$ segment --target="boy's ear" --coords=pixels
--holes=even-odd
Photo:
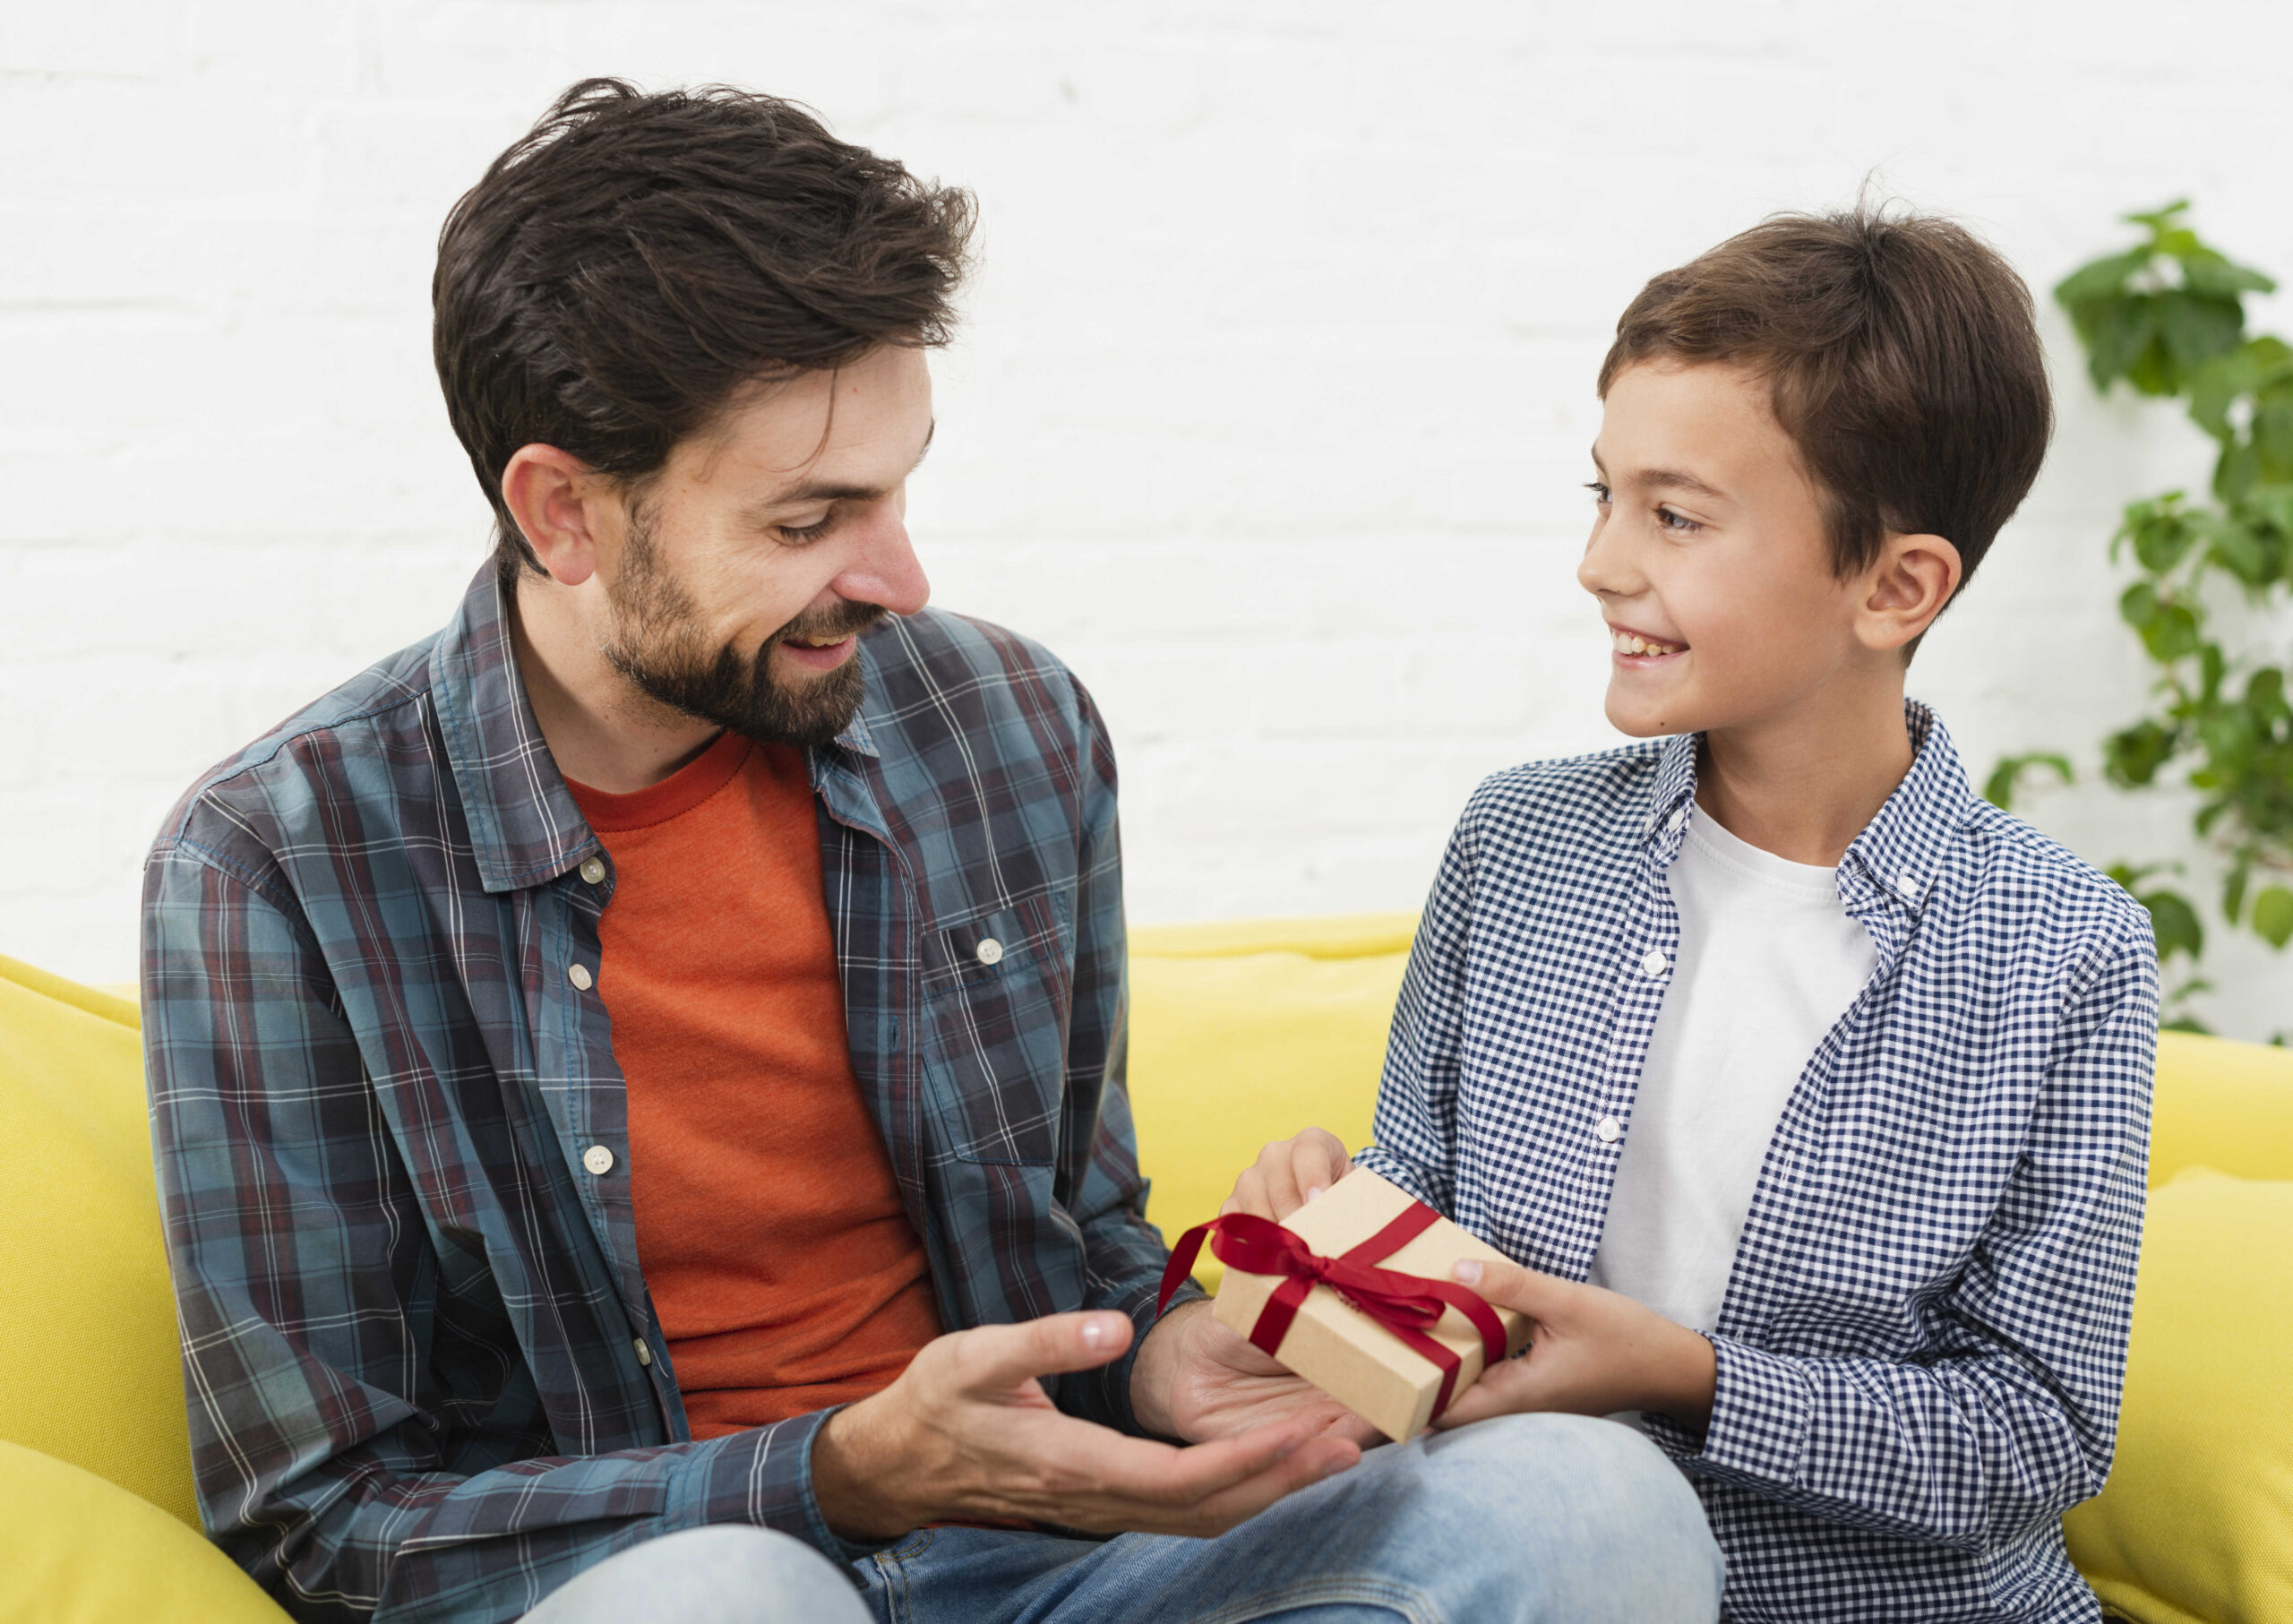
[[[1885,538],[1879,557],[1864,575],[1856,615],[1856,632],[1860,641],[1874,651],[1904,649],[1922,635],[1954,594],[1962,574],[1962,558],[1954,543],[1932,534],[1890,534]]]

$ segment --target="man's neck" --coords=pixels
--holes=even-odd
[[[631,794],[658,783],[703,752],[722,729],[660,704],[637,690],[605,657],[597,641],[560,596],[541,590],[522,573],[507,606],[519,671],[541,733],[564,778],[607,793]]]
[[[1737,838],[1781,857],[1813,866],[1835,867],[1907,774],[1915,755],[1905,720],[1901,681],[1875,683],[1846,702],[1819,703],[1808,713],[1706,733],[1697,761],[1697,805]]]

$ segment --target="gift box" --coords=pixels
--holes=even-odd
[[[1215,1305],[1215,1317],[1396,1440],[1421,1431],[1476,1379],[1487,1363],[1513,1355],[1529,1340],[1526,1316],[1490,1305],[1449,1277],[1452,1265],[1462,1259],[1505,1262],[1503,1255],[1367,1169],[1356,1168],[1279,1224],[1245,1214],[1226,1215],[1182,1236],[1165,1276],[1164,1301],[1185,1276],[1206,1239],[1226,1268]]]

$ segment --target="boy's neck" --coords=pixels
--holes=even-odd
[[[1804,714],[1705,732],[1698,754],[1696,801],[1698,807],[1740,840],[1787,860],[1820,867],[1835,867],[1907,774],[1913,759],[1900,679],[1846,703],[1818,706],[1818,715]]]

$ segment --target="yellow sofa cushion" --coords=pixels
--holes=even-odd
[[[2105,1603],[2140,1624],[2280,1624],[2293,1618],[2293,1405],[2287,1402],[2293,1340],[2293,1181],[2246,1181],[2194,1166],[2151,1193],[2121,1424],[2112,1475],[2102,1494],[2064,1518],[2070,1554]]]
[[[2149,1179],[2153,1189],[2165,1184],[2186,1167],[2206,1166],[2240,1178],[2293,1180],[2293,1050],[2168,1031],[2160,1036]]]
[[[1353,1151],[1367,1144],[1386,1038],[1416,916],[1396,915],[1137,929],[1131,935],[1129,1078],[1141,1161],[1152,1179],[1148,1215],[1172,1242],[1184,1229],[1212,1216],[1265,1143],[1310,1125],[1330,1129]],[[1214,1287],[1222,1269],[1207,1251],[1196,1276]]]
[[[281,1624],[287,1615],[221,1551],[168,1514],[90,1472],[12,1443],[0,1442],[0,1624]]]
[[[197,1525],[174,1305],[161,1242],[136,1011],[133,1005],[0,957],[0,1143],[11,1147],[8,1176],[0,1179],[0,1439],[84,1468]]]

